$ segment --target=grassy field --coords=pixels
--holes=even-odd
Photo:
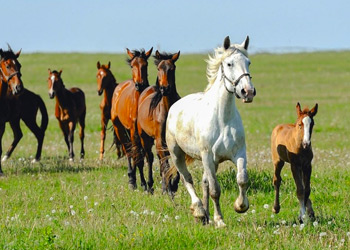
[[[234,213],[233,203],[238,193],[235,178],[235,166],[231,163],[222,163],[218,174],[222,189],[221,204],[227,228],[217,230],[213,225],[203,226],[195,222],[190,212],[190,198],[182,183],[173,201],[161,192],[158,162],[155,162],[155,195],[144,194],[141,190],[129,191],[127,184],[126,158],[118,160],[113,150],[107,151],[104,162],[98,162],[100,135],[100,114],[99,105],[101,97],[97,96],[96,78],[96,62],[106,63],[111,60],[111,69],[119,82],[131,78],[130,67],[125,63],[126,55],[104,54],[24,54],[20,56],[24,86],[41,95],[48,108],[49,124],[45,138],[41,163],[33,165],[29,162],[35,154],[36,139],[22,123],[24,135],[11,158],[2,165],[6,176],[0,179],[0,249],[253,249],[348,249],[350,245],[350,212],[349,208],[350,194],[350,142],[349,117],[350,52],[324,52],[320,53],[285,54],[259,54],[251,56],[251,74],[258,93],[252,104],[237,103],[245,127],[250,183],[248,194],[250,208],[246,214]],[[281,211],[277,216],[271,212],[274,196],[272,181],[273,168],[270,158],[270,134],[274,126],[280,123],[293,123],[296,118],[295,106],[298,101],[304,106],[319,104],[312,141],[314,153],[311,196],[316,216],[316,222],[308,221],[301,226],[297,220],[299,206],[295,193],[295,186],[288,164],[282,172],[281,201]],[[77,86],[85,90],[87,101],[86,140],[86,158],[84,162],[68,163],[66,146],[54,115],[54,100],[49,99],[47,91],[48,68],[63,70],[62,77],[67,87]],[[177,63],[176,81],[178,90],[181,96],[206,89],[206,55],[181,55]],[[200,162],[195,162],[191,168],[197,188],[200,194],[201,168]],[[5,152],[13,137],[8,125],[2,143]],[[149,63],[149,78],[151,85],[156,81],[156,67]],[[79,138],[76,132],[75,141],[76,156],[79,149]],[[111,144],[111,132],[108,132],[106,146]]]

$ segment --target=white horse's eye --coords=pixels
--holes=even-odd
[[[234,64],[231,63],[227,63],[227,66],[230,67]]]

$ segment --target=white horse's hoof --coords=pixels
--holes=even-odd
[[[195,202],[197,203],[193,203],[190,208],[194,217],[197,218],[204,218],[206,217],[206,213],[201,202]]]
[[[244,197],[244,198],[240,196],[241,197],[238,197],[234,204],[234,208],[237,213],[242,213],[246,212],[249,208],[249,203],[247,197]]]
[[[6,154],[2,159],[1,161],[4,162],[8,159],[8,156]]]
[[[226,227],[226,225],[222,219],[221,219],[217,221],[215,221],[215,228],[222,228]]]

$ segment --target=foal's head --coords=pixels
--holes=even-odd
[[[155,57],[154,55],[155,60],[155,64],[157,67],[158,71],[157,76],[157,80],[156,84],[160,91],[163,96],[165,96],[169,95],[172,90],[176,90],[175,87],[175,70],[176,68],[175,63],[178,59],[180,55],[180,50],[178,53],[172,54],[167,54],[165,53],[161,54],[157,49]]]
[[[23,83],[21,79],[21,71],[20,73],[21,65],[17,59],[20,55],[21,51],[14,53],[10,47],[9,45],[9,50],[4,52],[1,48],[0,51],[0,58],[1,56],[0,65],[0,74],[2,78],[8,85],[13,95],[17,95],[21,93],[23,89]]]
[[[308,108],[304,108],[302,112],[299,102],[298,102],[296,106],[297,116],[298,116],[296,124],[296,128],[298,129],[298,138],[300,138],[301,142],[302,145],[304,149],[310,147],[311,143],[311,137],[314,124],[314,120],[313,118],[317,113],[318,108],[318,104],[316,102],[316,104],[310,111]]]
[[[110,70],[111,63],[109,62],[108,61],[108,65],[101,65],[99,61],[97,63],[97,67],[98,71],[96,77],[97,79],[98,95],[100,95],[104,92],[103,91],[111,81],[113,82],[117,82],[116,81],[113,75]]]
[[[60,72],[56,71],[57,70],[52,71],[49,69],[48,68],[49,75],[48,79],[48,83],[49,95],[50,99],[53,99],[55,96],[57,92],[58,92],[65,87],[61,77],[62,70],[58,71]]]
[[[149,51],[145,52],[144,50],[138,51],[137,50],[131,51],[127,48],[127,53],[130,58],[126,60],[132,69],[132,80],[134,81],[136,90],[141,91],[145,88],[149,86],[148,79],[148,73],[147,71],[148,63],[147,61],[151,54],[153,49],[153,46]]]

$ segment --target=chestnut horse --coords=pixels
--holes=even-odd
[[[18,104],[14,100],[15,96],[21,94],[23,90],[23,83],[22,83],[20,70],[17,65],[16,60],[20,53],[13,54],[12,50],[5,52],[0,49],[0,53],[1,57],[0,62],[0,158],[2,153],[2,138],[5,130],[5,126],[6,122],[10,121],[11,127],[19,128],[19,120],[18,118],[20,113]],[[2,168],[0,161],[0,176],[4,175],[3,174]],[[18,130],[14,130],[14,132]],[[15,120],[12,119],[15,118]]]
[[[32,131],[36,138],[38,143],[35,158],[31,161],[34,163],[40,161],[42,148],[46,129],[48,124],[48,116],[46,107],[43,101],[40,96],[32,92],[25,88],[23,88],[20,95],[13,95],[12,91],[8,91],[8,98],[11,99],[12,105],[12,111],[16,110],[9,121],[14,135],[14,139],[6,154],[2,159],[2,161],[6,161],[10,157],[16,146],[19,142],[23,135],[22,131],[20,127],[20,120],[21,118],[28,128]],[[0,51],[1,57],[15,60],[15,64],[16,64],[20,74],[21,65],[17,59],[20,55],[20,51],[16,54],[13,53],[11,48],[9,46],[9,51]],[[41,113],[41,123],[40,128],[36,122],[36,117],[39,109]]]
[[[84,92],[80,89],[75,87],[70,89],[66,89],[61,76],[62,70],[58,71],[52,71],[49,69],[48,87],[49,91],[49,95],[50,99],[56,98],[55,115],[59,123],[59,125],[63,133],[65,141],[67,145],[69,153],[69,160],[72,161],[74,160],[73,142],[74,140],[74,130],[78,121],[80,125],[80,130],[79,134],[81,142],[81,147],[80,156],[82,160],[85,154],[84,147],[84,133],[85,123],[86,109],[85,96]]]
[[[122,144],[124,152],[126,153],[128,160],[128,170],[129,184],[130,188],[134,189],[137,187],[136,182],[136,164],[140,171],[141,186],[147,191],[147,185],[143,173],[143,167],[144,163],[142,157],[142,153],[138,152],[140,140],[137,132],[136,123],[138,108],[138,103],[139,97],[142,91],[149,86],[147,69],[149,65],[147,61],[152,52],[153,48],[146,52],[144,50],[138,51],[137,50],[131,51],[127,48],[127,53],[130,58],[127,61],[132,70],[132,79],[119,84],[115,89],[112,100],[111,117],[116,135]],[[131,165],[131,158],[133,162]]]
[[[100,160],[103,160],[104,152],[104,147],[106,135],[106,131],[108,122],[111,118],[111,105],[113,93],[117,85],[117,82],[115,78],[110,69],[111,64],[109,61],[108,65],[101,65],[98,60],[97,65],[98,71],[96,77],[97,79],[98,95],[102,95],[104,92],[104,96],[100,104],[101,114],[101,135],[100,156]],[[122,156],[121,145],[120,141],[119,141],[114,132],[114,142],[116,145],[117,150],[117,154],[119,158]]]
[[[314,213],[311,201],[309,198],[310,194],[310,180],[312,169],[311,162],[313,158],[313,154],[311,144],[311,136],[314,123],[313,117],[316,115],[318,108],[318,103],[310,110],[306,108],[302,111],[299,102],[296,106],[297,116],[297,120],[295,124],[283,124],[276,126],[273,130],[271,138],[271,148],[272,160],[274,167],[274,172],[273,183],[275,190],[275,200],[273,210],[274,213],[280,213],[279,193],[280,185],[282,180],[280,174],[285,162],[290,163],[292,172],[297,190],[297,195],[300,205],[299,221],[303,222],[306,209],[310,218],[314,220]]]
[[[169,153],[165,139],[165,127],[169,109],[173,103],[180,99],[180,97],[176,90],[175,79],[175,63],[178,59],[180,55],[180,51],[175,54],[160,54],[157,49],[155,56],[155,65],[157,66],[158,72],[157,78],[155,86],[151,86],[145,89],[140,96],[138,110],[137,124],[142,146],[146,155],[149,169],[149,177],[148,184],[150,189],[152,190],[153,182],[152,166],[154,157],[153,158],[152,148],[155,139],[157,156],[158,156],[160,164],[160,174],[162,178],[162,184],[163,194],[166,190],[164,173],[169,169],[169,161],[168,163]],[[175,192],[177,188],[177,184],[179,180],[179,175],[174,187],[170,186],[170,192]]]

